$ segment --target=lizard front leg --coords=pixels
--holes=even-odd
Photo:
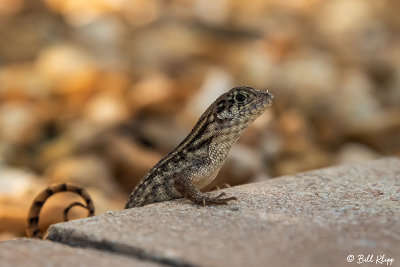
[[[190,180],[190,176],[187,172],[183,171],[176,176],[173,183],[176,190],[184,197],[194,202],[195,203],[203,206],[208,205],[222,205],[226,204],[230,201],[238,199],[235,197],[222,198],[227,195],[224,192],[215,197],[211,197],[208,193],[203,193],[194,186]]]

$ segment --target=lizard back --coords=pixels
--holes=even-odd
[[[184,171],[190,180],[197,189],[201,189],[210,183],[214,179],[226,158],[230,149],[247,127],[267,109],[272,103],[274,98],[272,94],[267,91],[256,90],[250,87],[242,86],[233,88],[216,99],[201,116],[187,137],[173,150],[158,162],[141,180],[131,194],[125,208],[137,207],[156,202],[174,199],[182,196],[174,186],[174,177]]]

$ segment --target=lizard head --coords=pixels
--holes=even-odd
[[[215,111],[217,120],[225,124],[244,123],[250,123],[262,114],[267,108],[271,106],[274,99],[273,95],[267,91],[262,91],[254,89],[250,87],[245,86],[233,87],[230,91],[229,91],[221,96],[216,100],[216,107]]]

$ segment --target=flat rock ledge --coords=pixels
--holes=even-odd
[[[54,225],[50,227],[47,239],[68,245],[70,249],[88,249],[90,253],[99,252],[108,253],[107,258],[115,257],[115,264],[122,265],[118,261],[129,260],[141,261],[145,264],[160,264],[172,266],[360,266],[358,255],[363,255],[365,260],[369,254],[373,262],[364,262],[361,266],[379,266],[375,260],[387,260],[383,265],[400,266],[400,159],[393,157],[351,165],[343,165],[230,188],[224,190],[227,194],[236,196],[239,200],[224,206],[203,207],[194,205],[185,199],[149,205],[144,207],[108,213],[103,215]],[[4,244],[0,243],[0,259],[3,248]],[[105,256],[99,256],[99,261]]]
[[[52,267],[50,266],[65,267],[77,266],[104,267],[117,266],[126,267],[130,266],[145,267],[156,267],[161,265],[153,262],[139,260],[112,253],[89,248],[75,248],[70,246],[49,241],[44,241],[36,239],[21,238],[21,239],[0,242],[0,266],[19,266],[17,267],[31,266]]]

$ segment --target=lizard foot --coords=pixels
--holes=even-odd
[[[224,192],[215,197],[210,197],[206,196],[200,199],[199,203],[197,203],[203,205],[201,206],[212,205],[224,205],[233,200],[237,200],[237,198],[235,197],[221,198],[227,195]]]

